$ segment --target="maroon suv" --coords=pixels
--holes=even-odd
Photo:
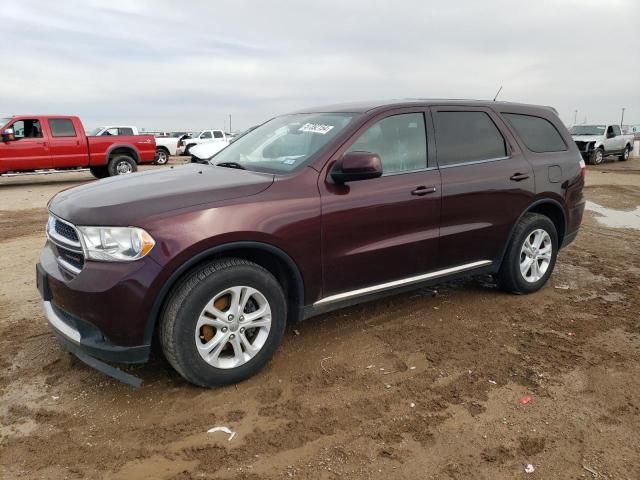
[[[259,371],[275,352],[288,323],[419,285],[475,274],[494,274],[505,291],[528,294],[542,288],[553,270],[558,250],[575,239],[583,214],[584,164],[570,135],[552,108],[500,102],[414,100],[317,108],[277,117],[243,136],[210,159],[209,164],[192,165],[103,180],[61,192],[51,200],[46,243],[36,270],[48,322],[65,347],[88,363],[110,374],[119,371],[97,359],[129,363],[147,361],[155,334],[167,359],[184,378],[198,385],[209,386],[240,381]]]

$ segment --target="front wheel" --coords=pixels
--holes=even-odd
[[[230,258],[216,261],[196,269],[172,291],[161,316],[159,336],[163,351],[168,361],[186,380],[199,386],[208,387],[238,382],[252,376],[262,369],[272,356],[280,343],[286,327],[286,304],[283,291],[279,283],[267,270],[256,264],[242,259]]]
[[[134,159],[126,155],[118,155],[111,159],[108,164],[107,169],[110,177],[111,176],[121,175],[133,173],[137,171],[137,165]]]
[[[526,213],[516,226],[498,274],[498,282],[501,288],[507,291],[515,293],[531,293],[537,291],[546,283],[552,272],[556,261],[558,249],[558,236],[554,223],[546,216],[533,213]]]
[[[622,154],[619,158],[620,161],[626,161],[629,159],[630,153],[630,147],[627,145],[624,150]]]
[[[168,163],[169,159],[169,153],[163,148],[158,148],[156,151],[155,161],[154,163],[158,165],[164,165]]]
[[[601,165],[604,159],[604,150],[601,148],[597,148],[597,149],[593,151],[590,157],[590,163],[594,165]]]

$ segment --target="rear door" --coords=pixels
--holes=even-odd
[[[2,142],[0,146],[0,162],[2,162],[0,171],[4,172],[11,171],[28,171],[32,170],[52,168],[53,166],[45,131],[43,131],[42,119],[35,117],[19,117],[10,124],[5,127],[5,129],[13,128],[15,136],[15,140],[11,141]]]
[[[61,168],[79,166],[85,166],[89,164],[88,147],[82,125],[70,118],[61,118],[48,118],[47,123],[49,131],[49,147],[55,168]]]
[[[440,216],[440,175],[433,158],[428,158],[427,137],[433,150],[432,127],[425,109],[403,109],[381,114],[371,119],[332,157],[321,174],[319,184],[322,206],[322,251],[323,257],[324,297],[380,285],[386,282],[402,280],[434,270],[437,262],[438,233]],[[379,154],[384,172],[382,177],[339,185],[330,182],[329,171],[334,162],[350,151],[367,151]]]
[[[535,188],[532,168],[524,157],[513,137],[500,118],[488,108],[451,106],[431,107],[434,122],[437,157],[442,179],[442,212],[440,228],[439,257],[439,268],[446,268],[460,266],[482,261],[496,261],[502,251],[512,226],[532,200]]]

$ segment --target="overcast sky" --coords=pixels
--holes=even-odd
[[[185,129],[220,128],[231,113],[234,128],[245,128],[277,114],[304,107],[344,101],[410,97],[491,99],[502,84],[500,99],[556,106],[565,123],[572,124],[576,108],[580,124],[586,116],[589,122],[619,122],[621,109],[626,106],[625,123],[640,123],[640,0],[582,0],[526,1],[502,0],[404,1],[343,0],[291,1],[196,1],[118,0],[96,1],[31,1],[3,2],[0,11],[0,39],[4,49],[0,73],[0,112],[80,114],[87,128],[105,124],[134,124],[147,129]]]

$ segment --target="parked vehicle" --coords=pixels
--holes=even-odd
[[[199,163],[206,162],[221,150],[225,148],[229,144],[221,141],[214,141],[212,142],[207,142],[196,145],[190,148],[191,158],[191,163]]]
[[[138,164],[153,162],[155,153],[155,141],[153,137],[130,135],[93,137],[87,136],[79,118],[74,116],[54,116],[37,115],[33,116],[16,116],[0,119],[0,174],[20,172],[31,172],[40,170],[89,168],[92,174],[98,178],[135,172]]]
[[[613,125],[599,124],[597,125],[577,125],[572,127],[570,131],[573,138],[583,158],[590,164],[598,165],[602,163],[605,157],[611,155],[617,155],[620,161],[627,161],[633,148],[633,134],[627,135],[623,134],[619,125]]]
[[[96,136],[111,136],[134,135],[153,135],[155,139],[156,145],[155,159],[154,163],[158,165],[163,165],[168,163],[170,155],[177,155],[178,138],[171,137],[167,132],[146,132],[140,133],[136,126],[104,126],[92,130],[91,135]]]
[[[575,240],[584,213],[584,163],[569,133],[552,109],[511,102],[448,101],[406,101],[326,107],[277,117],[243,136],[213,157],[209,165],[192,165],[155,171],[63,191],[50,200],[46,242],[37,267],[37,282],[50,326],[65,347],[109,374],[115,373],[99,361],[146,362],[155,333],[168,361],[187,380],[202,387],[237,382],[255,374],[268,362],[284,335],[286,325],[335,309],[410,288],[475,274],[493,274],[504,291],[529,294],[543,287],[553,270],[559,249]]]
[[[178,155],[190,155],[190,149],[194,146],[202,143],[215,141],[227,144],[229,143],[226,133],[222,130],[204,130],[192,137],[186,138],[179,141],[177,151]]]

